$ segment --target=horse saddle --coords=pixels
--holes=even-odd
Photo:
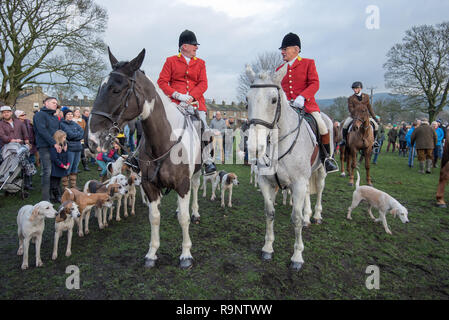
[[[374,133],[375,129],[375,125],[374,122],[375,122],[371,117],[370,119],[370,123],[372,127]],[[353,123],[354,120],[351,120],[348,126],[348,132],[351,131]]]

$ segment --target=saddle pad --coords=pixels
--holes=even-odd
[[[304,118],[307,122],[311,131],[315,137],[317,142],[321,141],[321,137],[318,131],[318,127],[315,118],[310,114],[306,113],[305,115],[304,113]]]

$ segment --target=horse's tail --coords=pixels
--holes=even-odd
[[[360,176],[358,170],[356,170],[357,176],[356,185],[356,189],[359,188],[360,184],[359,185],[360,181]]]

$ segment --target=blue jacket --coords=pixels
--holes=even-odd
[[[68,175],[68,170],[65,169],[60,166],[68,164],[68,156],[66,151],[62,150],[61,153],[57,153],[55,148],[51,146],[50,150],[51,160],[52,163],[51,176],[56,177],[63,177]]]
[[[436,129],[437,139],[437,144],[435,145],[440,146],[442,142],[442,141],[444,138],[444,133],[443,129],[439,127],[439,128]]]
[[[68,151],[73,152],[79,152],[83,150],[81,142],[84,136],[84,131],[81,126],[80,126],[74,121],[68,121],[64,120],[62,121],[61,122],[61,128],[65,133],[66,131],[67,137]]]
[[[43,107],[40,111],[35,114],[33,118],[33,126],[35,135],[36,145],[38,149],[44,147],[52,147],[57,142],[52,138],[55,132],[60,129],[60,123],[57,117],[54,116],[55,111]]]
[[[415,127],[412,126],[408,131],[405,137],[407,144],[408,147],[412,147],[411,144],[411,136],[415,128]]]

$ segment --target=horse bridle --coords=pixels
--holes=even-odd
[[[107,113],[102,111],[94,110],[91,111],[91,114],[102,116],[112,122],[112,126],[109,130],[108,136],[112,138],[116,138],[121,131],[120,127],[118,125],[118,121],[121,117],[124,112],[128,109],[129,99],[132,93],[136,96],[137,105],[140,106],[140,97],[136,90],[135,91],[136,75],[137,71],[134,72],[132,77],[120,72],[116,71],[112,71],[109,75],[116,74],[125,77],[130,83],[128,89],[126,93],[118,105],[113,109],[111,113]],[[117,110],[124,105],[124,108],[117,117],[112,114]]]
[[[260,125],[264,126],[269,129],[273,129],[277,122],[279,121],[281,113],[281,101],[280,92],[281,88],[277,85],[273,84],[254,84],[256,85],[251,85],[250,88],[274,88],[278,90],[278,94],[276,111],[274,119],[272,123],[259,119],[251,119],[248,123],[249,127],[252,124],[256,125]]]

